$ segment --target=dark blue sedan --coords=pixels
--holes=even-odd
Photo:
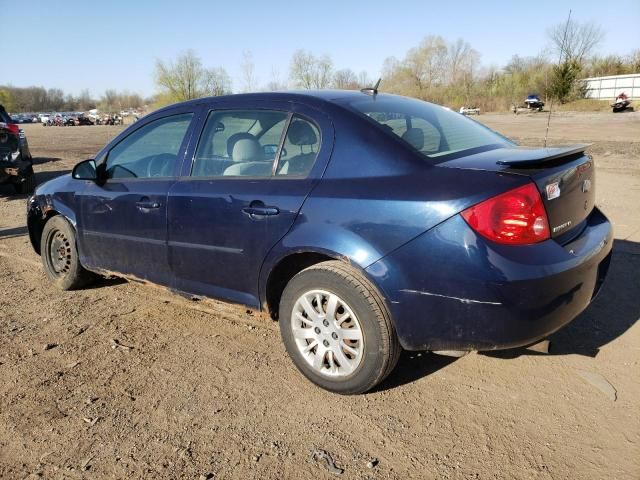
[[[178,292],[217,298],[268,311],[279,322],[285,347],[300,372],[323,388],[343,394],[366,392],[384,379],[395,366],[401,349],[461,352],[510,348],[535,343],[575,318],[596,295],[606,275],[611,255],[612,228],[595,204],[594,163],[581,146],[539,149],[523,148],[478,123],[442,107],[416,100],[373,92],[321,91],[249,94],[196,100],[157,110],[125,130],[91,159],[78,164],[71,173],[41,185],[28,203],[28,232],[50,279],[62,289],[78,289],[100,274],[115,274],[164,285]]]

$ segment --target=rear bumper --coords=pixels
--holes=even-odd
[[[530,344],[554,332],[572,320],[587,307],[598,292],[608,271],[613,239],[611,224],[597,208],[588,218],[583,232],[569,244],[561,245],[552,239],[532,246],[515,247],[493,244],[474,233],[460,216],[455,216],[367,268],[367,272],[383,292],[392,315],[402,346],[409,350],[489,350],[510,348]]]

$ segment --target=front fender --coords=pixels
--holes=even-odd
[[[65,217],[75,229],[77,224],[76,219],[76,210],[75,208],[76,196],[74,188],[78,188],[78,182],[73,180],[69,175],[63,175],[41,185],[36,190],[35,194],[28,199],[27,204],[27,224],[30,241],[36,253],[40,254],[40,238],[45,224],[48,219],[55,215],[61,215]]]

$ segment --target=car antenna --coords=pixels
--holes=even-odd
[[[367,87],[360,89],[361,92],[365,94],[374,96],[375,97],[378,93],[378,89],[381,82],[381,78],[379,78],[373,87]]]
[[[558,68],[560,67],[562,60],[563,52],[564,54],[566,40],[569,26],[572,11],[570,8],[563,35],[563,39],[560,48],[558,63]],[[543,148],[546,148],[549,128],[552,111],[553,103],[553,96],[551,96],[549,108],[549,111],[546,128]]]

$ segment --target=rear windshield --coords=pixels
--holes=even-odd
[[[481,151],[513,145],[509,140],[475,121],[443,107],[418,100],[394,96],[369,97],[349,102],[347,106],[353,110],[370,118],[383,128],[399,137],[434,163]]]

